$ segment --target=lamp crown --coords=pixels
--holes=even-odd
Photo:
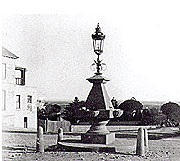
[[[101,32],[101,29],[98,22],[96,29],[95,27],[95,32],[96,33],[92,34],[92,39],[97,40],[104,40],[105,39],[105,35]]]

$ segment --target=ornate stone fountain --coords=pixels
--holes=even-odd
[[[114,109],[112,105],[109,97],[104,85],[110,79],[108,79],[103,76],[102,75],[101,71],[103,70],[103,66],[105,66],[101,59],[100,61],[100,56],[103,52],[103,45],[105,37],[105,36],[101,31],[101,29],[98,23],[96,30],[94,34],[92,34],[94,52],[96,53],[98,57],[97,58],[92,65],[94,67],[95,65],[96,72],[94,73],[95,75],[87,79],[89,82],[93,84],[92,88],[87,98],[86,103],[86,107],[89,111],[89,113],[91,116],[90,122],[91,126],[89,130],[84,134],[81,135],[81,140],[83,143],[104,144],[109,144],[115,141],[115,133],[110,133],[107,129],[106,124],[109,122],[110,118],[113,118],[113,113],[114,111],[119,112],[119,117],[123,112],[120,110]]]

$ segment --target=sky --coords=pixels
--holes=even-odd
[[[39,5],[31,10],[24,3],[16,8],[12,5],[13,10],[10,12],[4,11],[2,22],[2,45],[16,55],[20,57],[15,64],[27,68],[27,85],[32,86],[36,86],[39,94],[47,100],[73,100],[76,95],[81,100],[85,101],[92,86],[86,79],[94,75],[94,71],[90,70],[90,66],[97,57],[93,50],[91,34],[94,32],[98,22],[102,30],[106,36],[104,44],[104,51],[100,57],[107,66],[107,68],[102,74],[111,80],[105,84],[110,98],[114,97],[119,100],[125,100],[134,97],[138,100],[143,101],[180,101],[180,58],[180,3],[177,1],[138,1],[116,1],[109,3],[105,1],[96,2],[94,1],[86,3],[83,1],[77,1],[77,3],[64,3],[53,7],[38,9]],[[7,7],[7,3],[3,6]]]

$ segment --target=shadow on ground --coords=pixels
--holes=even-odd
[[[54,146],[49,146],[46,150],[45,148],[45,152],[50,152],[51,151],[55,152],[59,151],[70,152],[105,152],[112,153],[110,151],[106,151],[103,149],[99,150],[98,148],[93,148],[95,149],[89,148],[76,147],[72,147],[61,145],[52,145]]]

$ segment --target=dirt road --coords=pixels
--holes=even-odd
[[[116,137],[116,144],[120,150],[120,152],[114,154],[110,153],[86,152],[46,152],[42,154],[35,152],[36,140],[36,134],[28,133],[3,133],[3,153],[2,153],[4,161],[8,160],[29,161],[33,161],[37,160],[42,161],[54,161],[58,160],[69,161],[76,161],[80,160],[89,161],[98,161],[102,160],[113,161],[119,160],[124,161],[138,161],[142,160],[173,161],[180,161],[180,136],[168,137],[156,140],[149,140],[149,152],[144,157],[140,157],[135,155],[136,142],[136,138],[126,138]],[[45,148],[52,145],[55,145],[57,140],[57,135],[48,135],[44,135],[44,140]],[[80,138],[80,136],[70,135],[64,135],[65,138],[73,137]],[[157,134],[162,133],[162,131],[156,131]],[[169,130],[169,134],[170,132],[173,130]],[[151,131],[152,134],[155,131]]]

